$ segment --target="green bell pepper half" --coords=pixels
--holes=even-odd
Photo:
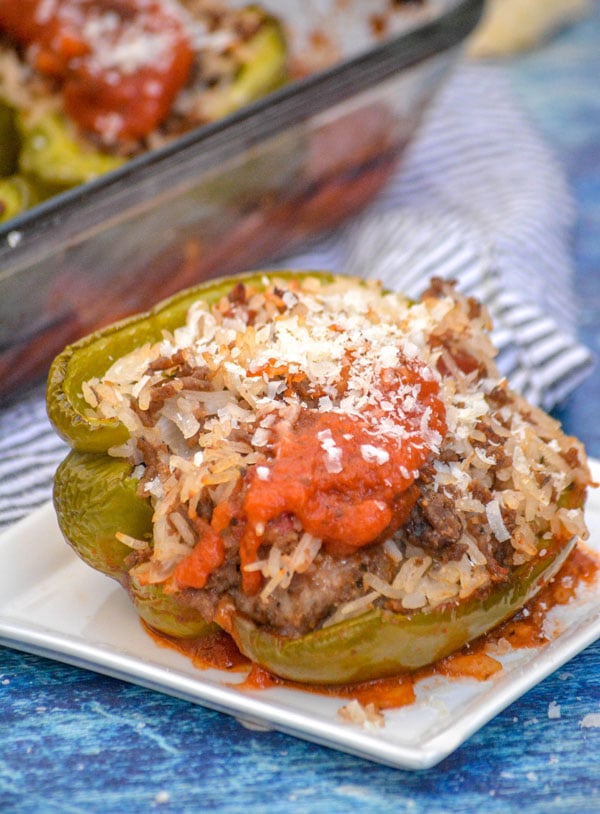
[[[287,46],[279,21],[256,9],[264,18],[263,24],[252,38],[239,47],[241,63],[231,83],[206,93],[205,109],[209,119],[216,120],[224,117],[249,104],[286,83],[289,79],[287,64]]]
[[[73,448],[55,475],[54,501],[62,534],[80,556],[94,568],[118,580],[126,588],[141,617],[155,630],[180,638],[200,636],[210,628],[198,614],[157,586],[142,586],[129,576],[126,562],[132,551],[114,537],[117,531],[152,542],[152,512],[149,500],[139,496],[129,463],[106,454],[110,446],[124,442],[129,435],[122,424],[96,417],[86,404],[81,391],[83,381],[103,374],[116,359],[145,343],[160,340],[164,329],[171,331],[184,323],[188,307],[200,298],[212,305],[241,281],[261,287],[265,278],[317,276],[330,281],[333,275],[321,272],[260,271],[207,282],[182,292],[157,305],[152,310],[111,325],[72,344],[55,359],[48,378],[47,412],[57,431]],[[281,677],[303,683],[334,684],[359,682],[414,670],[443,658],[510,617],[556,574],[575,543],[560,544],[544,542],[544,549],[534,560],[515,569],[507,583],[495,585],[482,594],[428,611],[406,614],[377,609],[295,639],[285,638],[258,627],[240,612],[224,613],[221,621],[244,655]]]
[[[16,118],[21,138],[21,148],[19,156],[19,166],[22,173],[39,184],[45,190],[57,192],[85,183],[121,166],[125,160],[121,157],[109,155],[90,148],[86,148],[72,135],[66,118],[58,113],[48,114],[38,117],[21,112]]]

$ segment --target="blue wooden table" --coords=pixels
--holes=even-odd
[[[7,649],[0,650],[0,811],[20,813],[83,812],[272,812],[427,812],[510,812],[526,807],[528,812],[600,812],[600,727],[581,727],[584,716],[600,712],[600,641],[516,702],[434,769],[415,773],[393,770],[280,734],[250,731],[229,717],[122,682]],[[600,356],[600,7],[597,3],[590,17],[543,48],[508,63],[516,94],[566,166],[581,212],[575,244],[581,339]],[[592,455],[600,458],[600,373],[598,369],[558,413],[567,430],[583,439]],[[548,713],[560,706],[560,718]]]

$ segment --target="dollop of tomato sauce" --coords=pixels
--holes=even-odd
[[[419,494],[413,483],[431,451],[431,432],[440,442],[446,431],[445,408],[439,393],[439,385],[423,365],[411,361],[398,369],[385,369],[381,375],[380,392],[391,397],[395,389],[402,388],[407,392],[402,410],[384,396],[365,408],[358,415],[332,411],[303,410],[294,425],[280,428],[274,459],[248,472],[243,508],[247,524],[239,546],[243,589],[252,594],[260,588],[261,574],[243,569],[256,561],[266,523],[288,512],[299,519],[304,530],[322,540],[331,554],[345,556],[395,530],[406,522]]]
[[[225,551],[218,538],[234,516],[242,531],[239,544],[242,589],[249,595],[259,592],[263,579],[260,572],[246,568],[257,560],[267,523],[286,516],[296,517],[306,532],[322,540],[327,550],[335,556],[348,556],[358,549],[392,533],[407,521],[419,494],[414,482],[431,451],[432,443],[440,443],[447,430],[444,405],[439,393],[439,384],[424,364],[407,360],[398,368],[383,368],[378,385],[378,398],[355,414],[303,408],[293,425],[283,420],[278,425],[273,458],[251,468],[246,475],[240,503],[239,489],[230,503],[216,506],[210,525],[205,523],[194,550],[176,567],[174,577],[179,587],[203,588],[210,574],[222,564]]]
[[[62,0],[58,3],[48,3],[44,0],[4,0],[0,6],[0,29],[19,45],[27,48],[27,56],[37,71],[61,83],[66,113],[81,127],[108,142],[119,140],[138,140],[150,134],[169,114],[175,98],[189,78],[194,56],[190,36],[177,9],[163,0]]]

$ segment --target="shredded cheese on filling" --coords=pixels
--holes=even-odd
[[[265,281],[266,291],[247,289],[244,299],[226,298],[212,307],[200,300],[191,307],[185,324],[153,345],[147,345],[116,361],[101,380],[89,380],[82,391],[93,413],[122,420],[133,440],[111,453],[127,457],[136,465],[145,464],[142,448],[151,445],[160,462],[140,484],[155,507],[154,545],[150,556],[134,569],[136,577],[147,582],[166,581],[194,546],[193,520],[203,499],[217,506],[230,499],[242,474],[255,466],[256,480],[268,483],[271,473],[269,463],[278,436],[292,426],[303,410],[369,419],[369,441],[361,443],[357,453],[373,468],[388,465],[390,441],[401,446],[413,435],[426,452],[426,471],[404,471],[403,477],[416,480],[428,500],[450,500],[461,525],[454,548],[442,555],[400,529],[382,543],[391,571],[385,575],[365,572],[362,589],[321,624],[330,624],[382,601],[409,611],[463,598],[502,577],[502,566],[512,567],[539,555],[542,538],[587,534],[580,509],[559,507],[559,498],[569,486],[583,490],[590,479],[581,445],[561,433],[558,423],[511,392],[495,367],[485,311],[473,315],[470,303],[449,287],[414,304],[396,293],[384,293],[378,284],[339,279],[325,286],[310,276],[301,282]],[[262,575],[261,602],[268,603],[296,577],[318,567],[322,541],[304,532],[293,551],[280,551],[276,545],[246,568]],[[436,428],[429,408],[419,411],[421,384],[408,382],[400,371],[408,362],[420,365],[422,380],[434,383],[443,402],[447,429],[444,438]],[[334,476],[346,466],[342,448],[328,429],[318,434],[324,469]],[[170,375],[174,362],[161,367],[160,360],[184,358],[188,368],[203,371],[201,388]],[[173,391],[157,402],[154,393],[168,381]],[[418,427],[398,417],[418,415]],[[153,420],[141,421],[140,409],[148,411]],[[503,552],[500,565],[494,546]]]

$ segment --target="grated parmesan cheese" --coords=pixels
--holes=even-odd
[[[487,503],[485,507],[486,514],[493,534],[499,542],[503,542],[506,540],[510,539],[510,534],[505,525],[502,516],[499,503],[497,499],[494,499]]]
[[[553,536],[587,535],[581,509],[559,507],[559,495],[573,483],[581,489],[589,480],[584,455],[572,439],[564,438],[555,422],[510,391],[494,367],[493,352],[482,335],[485,318],[473,319],[469,305],[449,289],[415,304],[396,294],[382,294],[379,284],[338,280],[325,286],[309,276],[300,284],[277,280],[264,292],[249,289],[245,298],[192,306],[184,326],[114,362],[103,378],[86,381],[81,391],[91,413],[120,420],[131,432],[131,440],[110,452],[132,461],[143,492],[151,496],[154,509],[154,549],[131,542],[148,559],[134,567],[135,578],[151,584],[165,581],[173,592],[172,573],[196,543],[194,518],[202,516],[209,522],[213,508],[235,497],[236,524],[244,507],[244,479],[252,472],[257,482],[273,484],[278,445],[301,420],[318,421],[316,468],[339,490],[353,454],[373,479],[380,478],[393,494],[395,478],[418,487],[418,501],[407,524],[397,529],[391,523],[352,572],[353,553],[344,565],[330,549],[327,533],[311,535],[292,513],[253,525],[258,547],[255,560],[242,565],[243,573],[259,575],[262,581],[255,600],[245,599],[244,611],[274,626],[288,608],[285,626],[299,625],[293,602],[307,602],[309,618],[314,611],[302,591],[324,592],[327,600],[307,625],[327,627],[383,605],[399,612],[433,608],[442,603],[459,601],[491,585],[493,556],[503,557],[509,568],[535,558]],[[437,389],[445,411],[446,431],[440,432],[422,391],[430,384]],[[176,366],[152,365],[160,358],[185,358],[186,368],[198,374],[197,387],[172,374]],[[435,530],[436,512],[441,513],[440,529],[451,540],[442,556],[426,539],[429,525]],[[424,464],[389,465],[395,451],[411,447],[423,453]],[[233,525],[223,532],[229,556],[239,572],[239,534]],[[384,515],[388,505],[366,489],[371,511]],[[462,353],[475,354],[474,373],[465,374],[459,367]],[[409,375],[411,363],[421,374],[414,379]],[[346,567],[350,568],[347,579],[338,575]]]

